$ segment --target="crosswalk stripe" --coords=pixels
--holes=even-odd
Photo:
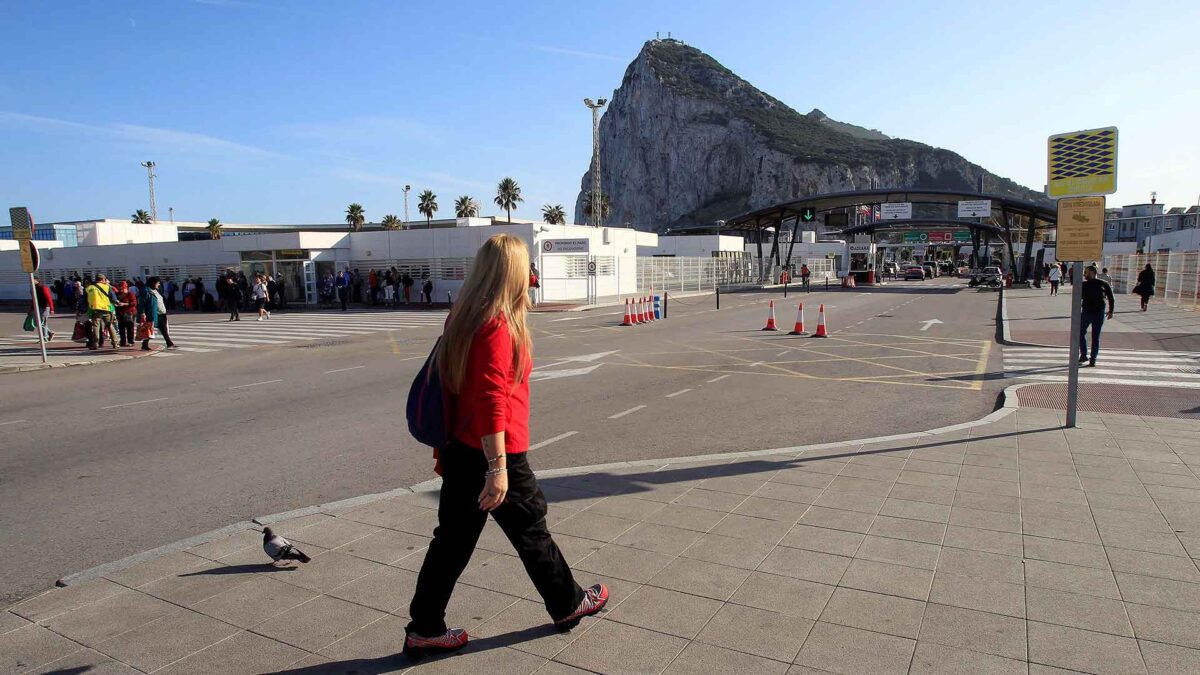
[[[1200,364],[1192,365],[1181,365],[1165,363],[1127,362],[1114,362],[1102,357],[1101,361],[1106,368],[1125,368],[1163,370],[1184,373],[1191,373],[1200,372]],[[1069,365],[1062,360],[1040,359],[1026,359],[1014,360],[1005,358],[1005,366],[1012,365],[1016,367],[1028,366],[1052,368],[1065,368]]]
[[[1200,353],[1151,350],[1125,350],[1101,349],[1096,365],[1083,368],[1079,373],[1079,381],[1089,383],[1200,389]],[[1005,348],[1003,352],[1004,378],[1021,379],[1048,382],[1067,382],[1070,359],[1076,358],[1078,351],[1064,347],[1046,348]]]
[[[1081,374],[1079,378],[1080,382],[1142,386],[1155,386],[1173,388],[1200,389],[1200,382],[1165,380],[1136,380],[1121,378],[1099,377],[1085,375]],[[1031,374],[1025,375],[1013,373],[1005,373],[1005,377],[1009,379],[1025,379],[1055,382],[1066,382],[1069,378],[1065,375],[1041,375]]]

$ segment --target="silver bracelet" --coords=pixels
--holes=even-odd
[[[490,458],[486,458],[488,463],[491,464],[498,462],[506,457],[506,455],[497,455],[496,457]]]
[[[485,472],[485,476],[490,477],[505,474],[508,470],[504,467],[499,467],[501,468],[490,469]]]

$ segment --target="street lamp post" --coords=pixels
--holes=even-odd
[[[603,212],[600,169],[599,123],[600,117],[600,109],[608,102],[603,97],[594,102],[589,98],[585,98],[584,103],[592,112],[592,157],[591,224],[598,227],[602,225]]]
[[[405,230],[409,229],[409,219],[408,198],[408,194],[411,188],[411,185],[406,184],[403,189],[404,201],[404,228]]]
[[[140,164],[147,169],[149,188],[149,194],[151,222],[157,222],[154,180],[156,176],[154,172],[155,162],[151,161],[147,161]]]

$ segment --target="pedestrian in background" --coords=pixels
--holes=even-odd
[[[133,346],[135,341],[134,332],[138,314],[137,294],[134,288],[124,281],[121,284],[118,296],[121,305],[117,311],[118,329],[120,340],[120,347]]]
[[[432,299],[433,285],[432,281],[426,275],[422,290],[422,292],[426,305],[431,305],[433,301]]]
[[[494,235],[481,247],[461,292],[462,299],[450,314],[444,335],[438,345],[434,364],[451,402],[452,418],[452,441],[436,453],[442,480],[437,526],[423,562],[409,610],[411,620],[406,629],[404,651],[409,657],[464,648],[470,638],[463,629],[447,627],[444,614],[455,586],[472,555],[490,513],[515,548],[553,623],[560,631],[571,630],[582,618],[599,612],[608,601],[608,589],[601,583],[582,590],[546,526],[547,503],[527,459],[529,419],[529,378],[532,366],[530,334],[526,322],[530,304],[528,297],[529,262],[526,244],[514,235]]]
[[[49,288],[39,280],[35,280],[34,296],[30,308],[30,317],[36,316],[40,318],[42,335],[44,340],[49,341],[54,337],[54,332],[49,330],[48,320],[50,316],[54,311],[54,301]]]
[[[406,305],[411,304],[411,293],[412,289],[416,282],[407,270],[403,275],[402,279],[404,303]]]
[[[270,318],[270,314],[266,307],[269,296],[268,286],[262,274],[256,274],[254,279],[253,292],[255,302],[255,306],[259,315],[257,321],[262,321]]]
[[[1056,264],[1049,267],[1048,276],[1050,287],[1050,295],[1054,296],[1058,295],[1059,285],[1062,279],[1062,271],[1059,265]]]
[[[1156,276],[1154,270],[1148,262],[1144,269],[1138,274],[1137,281],[1134,292],[1141,297],[1141,311],[1147,311],[1149,300],[1155,294]]]
[[[140,320],[156,328],[162,337],[168,349],[172,349],[177,346],[171,339],[169,334],[166,305],[159,290],[160,281],[158,277],[150,277],[147,281],[145,288],[139,300]],[[150,337],[143,338],[141,349],[149,351]]]
[[[236,278],[231,273],[224,281],[224,301],[229,312],[228,322],[240,321],[240,310],[243,300],[240,286]]]
[[[110,349],[117,349],[118,341],[114,325],[114,312],[121,305],[114,290],[108,282],[106,275],[98,274],[94,283],[87,288],[88,305],[91,316],[95,346],[89,345],[89,349],[95,350],[103,346],[104,336],[108,336]]]
[[[91,314],[84,282],[77,279],[74,283],[74,289],[76,324],[72,339],[76,342],[84,341],[89,349],[94,349],[96,345],[95,338],[92,331]]]
[[[1081,310],[1081,325],[1079,349],[1079,363],[1095,367],[1100,344],[1101,331],[1105,318],[1112,319],[1115,307],[1115,299],[1108,283],[1097,278],[1097,268],[1090,264],[1085,270],[1081,290],[1082,297]],[[1089,359],[1086,338],[1089,325],[1092,329],[1092,341]],[[1105,304],[1107,300],[1107,314],[1105,314]]]
[[[384,273],[383,291],[384,297],[384,306],[390,308],[394,306],[395,294],[395,290],[394,279],[390,270]]]

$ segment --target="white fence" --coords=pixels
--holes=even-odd
[[[1200,251],[1106,256],[1103,265],[1108,268],[1114,292],[1118,294],[1129,294],[1137,283],[1137,275],[1149,264],[1155,272],[1156,278],[1155,297],[1168,306],[1190,309],[1200,309]]]
[[[748,258],[738,259],[704,257],[652,257],[637,259],[637,287],[631,292],[646,293],[651,290],[681,293],[688,292],[702,292],[715,290],[717,286],[724,287],[755,283],[756,277],[752,261]]]

